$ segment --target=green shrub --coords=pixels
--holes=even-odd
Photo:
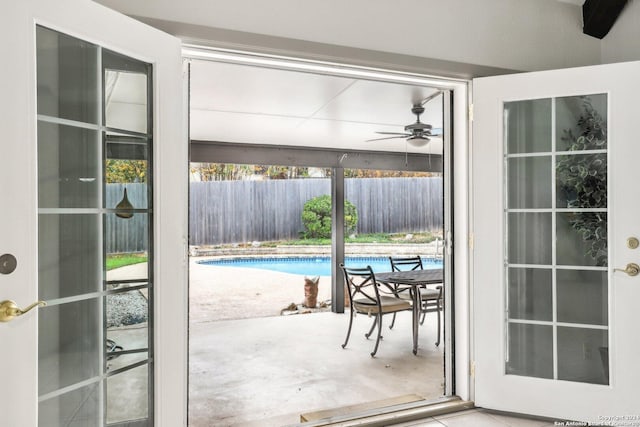
[[[302,220],[304,228],[303,237],[308,239],[313,238],[331,238],[331,195],[322,195],[309,200],[304,204],[302,215]],[[355,232],[357,224],[358,218],[356,207],[350,202],[345,199],[345,233],[348,234]]]

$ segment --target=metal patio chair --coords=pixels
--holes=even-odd
[[[385,284],[376,282],[374,273],[370,266],[363,268],[350,268],[340,264],[344,274],[345,284],[348,288],[349,303],[350,309],[350,316],[348,329],[345,341],[342,347],[345,348],[349,340],[354,318],[357,313],[365,314],[369,316],[374,316],[374,321],[369,331],[365,336],[368,340],[377,324],[377,336],[375,346],[370,356],[374,357],[378,349],[381,338],[382,322],[383,315],[388,314],[394,314],[401,311],[412,311],[411,302],[397,297],[391,287]]]

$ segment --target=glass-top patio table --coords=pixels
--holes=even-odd
[[[420,292],[419,288],[431,284],[441,284],[443,281],[443,269],[433,269],[389,272],[376,273],[375,277],[378,282],[395,284],[401,287],[410,287],[410,292],[412,297],[413,311],[412,328],[413,326],[413,354],[416,355],[418,347],[418,332],[421,302]]]

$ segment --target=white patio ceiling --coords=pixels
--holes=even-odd
[[[416,122],[411,110],[413,102],[419,102],[437,90],[432,88],[289,71],[199,60],[193,60],[191,66],[191,92],[190,125],[191,139],[226,142],[382,151],[410,152],[425,153],[441,153],[443,141],[437,136],[425,147],[413,147],[402,139],[369,142],[365,140],[381,137],[376,131],[403,132],[405,125]],[[442,129],[442,95],[425,104],[426,110],[420,120]]]

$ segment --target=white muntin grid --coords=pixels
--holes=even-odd
[[[504,350],[505,370],[509,360],[509,348],[510,344],[509,325],[514,324],[552,326],[553,379],[558,381],[558,327],[565,327],[607,331],[610,326],[581,323],[571,323],[558,321],[557,271],[562,270],[589,271],[608,271],[608,266],[557,265],[557,213],[576,213],[599,212],[607,214],[608,220],[608,208],[571,208],[557,207],[556,180],[556,164],[558,156],[602,154],[607,155],[609,149],[599,149],[584,151],[557,151],[556,98],[550,98],[551,110],[551,127],[550,131],[551,147],[550,151],[509,153],[508,146],[509,138],[507,124],[509,119],[507,109],[503,108],[503,197],[504,209],[503,222],[504,237],[503,246],[504,250],[503,257],[503,293],[505,334],[504,341]],[[514,319],[510,317],[509,308],[509,268],[521,268],[550,270],[552,281],[551,285],[552,315],[551,320],[538,320]],[[551,215],[551,264],[533,264],[509,263],[508,255],[509,251],[509,214],[544,213]],[[550,158],[551,165],[551,208],[509,208],[509,159],[546,157]]]

